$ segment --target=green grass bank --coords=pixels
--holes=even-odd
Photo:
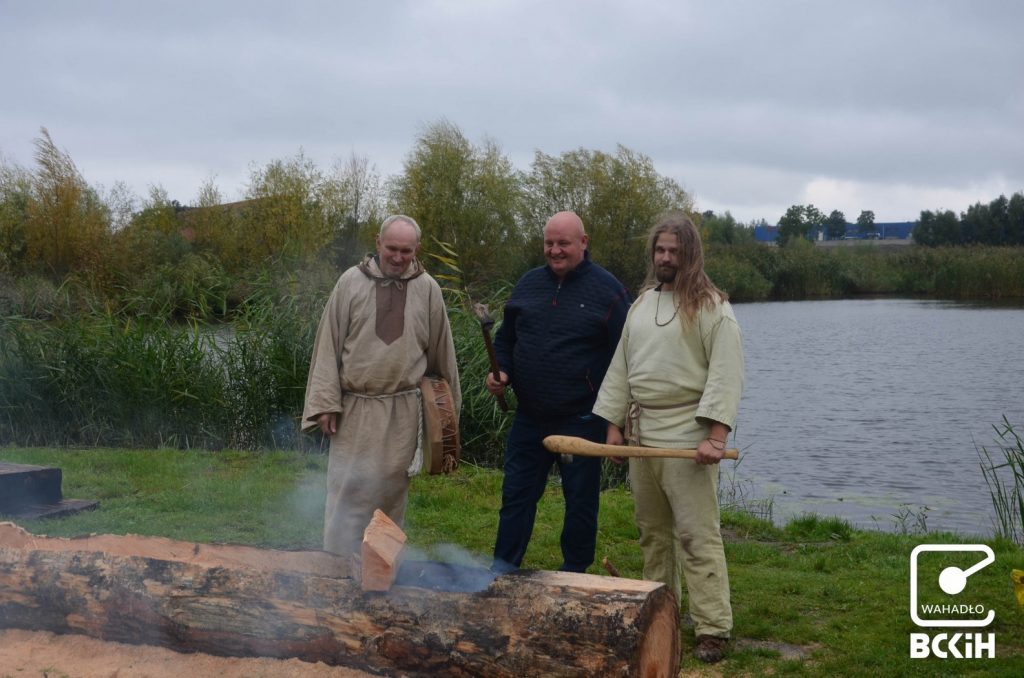
[[[1024,568],[1024,551],[1007,540],[941,533],[910,535],[855,530],[841,519],[805,516],[780,528],[742,513],[726,513],[723,519],[735,617],[734,650],[722,665],[705,667],[692,658],[692,631],[683,628],[683,675],[906,676],[965,675],[1016,676],[1024,675],[1024,614],[1015,600],[1009,571]],[[57,466],[63,469],[65,497],[99,499],[99,509],[62,519],[19,522],[31,532],[65,537],[93,533],[158,535],[181,540],[236,543],[287,549],[315,549],[320,547],[326,458],[318,453],[99,449],[80,450],[0,447],[0,461]],[[972,602],[995,611],[995,621],[983,631],[996,634],[996,659],[910,659],[908,634],[917,631],[909,615],[910,555],[915,546],[926,543],[979,543],[986,543],[995,551],[996,562],[971,577]],[[436,560],[450,559],[453,549],[486,565],[496,529],[501,472],[465,464],[451,476],[416,477],[412,486],[406,529],[411,547]],[[607,557],[625,577],[641,578],[642,565],[630,493],[620,487],[602,493],[597,558]],[[524,567],[552,570],[561,562],[558,545],[562,505],[559,488],[553,482],[541,503],[533,540]],[[598,563],[590,571],[605,574]]]

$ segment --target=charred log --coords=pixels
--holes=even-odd
[[[290,552],[195,544],[156,538],[107,536],[72,539],[33,536],[11,523],[0,525],[0,627],[84,634],[95,638],[231,656],[291,657],[385,673],[469,676],[675,676],[678,670],[678,613],[674,596],[660,583],[579,574],[523,571],[497,576],[479,568],[442,568],[446,577],[456,579],[468,573],[472,586],[410,586],[431,569],[429,564],[405,562],[387,593],[364,592],[344,560],[321,552]]]

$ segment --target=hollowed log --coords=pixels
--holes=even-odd
[[[497,576],[481,568],[406,561],[387,593],[363,592],[345,560],[322,552],[293,552],[198,544],[148,537],[106,535],[72,539],[33,536],[12,523],[0,523],[0,627],[80,634],[107,640],[163,646],[174,650],[232,656],[292,657],[381,673],[468,676],[675,676],[678,671],[678,612],[674,596],[660,583],[571,573],[523,571]]]

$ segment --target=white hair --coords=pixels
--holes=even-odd
[[[421,238],[421,228],[414,219],[405,215],[399,214],[398,214],[387,217],[382,223],[379,232],[379,236],[382,238],[386,231],[393,223],[401,221],[407,223],[412,226],[415,232],[417,242],[420,242]]]

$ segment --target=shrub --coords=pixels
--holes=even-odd
[[[753,264],[738,257],[727,253],[722,256],[718,256],[707,261],[706,269],[709,276],[715,283],[719,287],[728,293],[731,301],[759,301],[768,298],[771,292],[772,285],[757,269]]]

